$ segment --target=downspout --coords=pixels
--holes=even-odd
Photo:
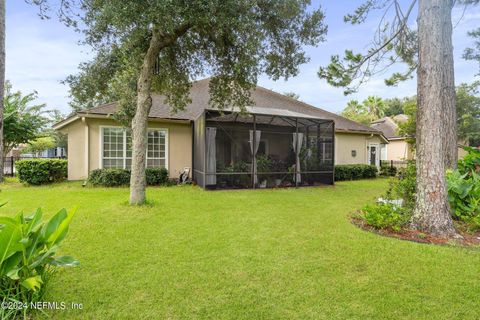
[[[88,178],[89,172],[90,171],[89,168],[90,168],[89,163],[90,155],[89,157],[90,151],[90,146],[89,136],[90,138],[89,130],[89,126],[87,122],[85,117],[82,117],[82,122],[84,123],[85,127],[84,134],[85,144],[84,156],[85,154],[84,162],[85,160],[85,177]]]
[[[194,180],[195,160],[195,137],[195,121],[191,121],[191,125],[192,129],[191,132],[192,136],[191,143],[191,178],[193,182]]]

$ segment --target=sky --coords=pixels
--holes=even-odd
[[[70,113],[68,86],[61,83],[67,76],[78,72],[78,65],[91,59],[93,55],[89,47],[79,45],[81,35],[68,28],[56,19],[43,20],[38,17],[38,7],[27,4],[22,0],[7,0],[6,15],[6,78],[11,81],[14,89],[27,93],[38,91],[38,103],[46,103],[49,109],[57,109],[64,113]],[[301,66],[299,76],[285,80],[273,81],[266,76],[260,76],[258,84],[281,93],[292,92],[299,94],[301,100],[318,107],[337,113],[341,111],[349,100],[354,99],[361,101],[371,94],[385,98],[411,96],[416,93],[416,80],[412,79],[395,87],[384,86],[384,80],[389,74],[374,77],[356,93],[348,96],[343,96],[343,89],[329,86],[325,81],[318,78],[317,73],[320,66],[326,66],[333,54],[342,54],[345,49],[352,49],[357,52],[364,52],[370,41],[378,23],[378,16],[372,16],[365,24],[354,26],[343,24],[343,15],[352,12],[363,0],[337,1],[328,0],[320,1],[313,0],[313,7],[321,5],[326,14],[326,23],[329,29],[325,42],[321,43],[316,47],[306,47],[305,49],[311,61]],[[475,76],[480,71],[478,63],[461,59],[464,49],[472,45],[472,39],[467,36],[467,31],[477,28],[480,23],[480,6],[467,8],[454,8],[453,15],[454,32],[453,37],[455,65],[455,83],[472,82]]]

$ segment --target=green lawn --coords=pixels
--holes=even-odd
[[[78,182],[42,187],[26,187],[10,182],[1,186],[0,200],[9,202],[0,212],[11,214],[21,209],[28,212],[41,205],[50,215],[62,207],[80,206],[61,252],[73,255],[81,261],[81,267],[61,270],[52,282],[48,300],[83,303],[83,309],[49,312],[55,319],[98,319],[333,319],[478,319],[480,315],[480,250],[419,244],[380,236],[357,229],[348,221],[348,215],[386,190],[386,180],[340,182],[334,187],[273,190],[207,192],[194,187],[148,188],[150,205],[141,207],[127,206],[128,189],[82,188]]]

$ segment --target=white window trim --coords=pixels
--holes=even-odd
[[[169,132],[168,128],[149,128],[146,130],[150,132],[155,131],[164,131],[165,133],[165,169],[169,170],[169,152],[168,154],[169,146]],[[147,164],[147,160],[150,159],[163,159],[161,158],[149,158],[148,155],[148,134],[147,136],[147,147],[145,159],[146,159],[145,164],[146,166]]]
[[[120,126],[108,126],[99,126],[100,131],[99,132],[99,168],[103,170],[103,155],[104,135],[103,133],[105,128],[117,128],[124,129],[124,133],[126,131],[124,127]],[[169,128],[147,128],[147,132],[150,131],[165,131],[165,169],[169,170]],[[127,147],[126,134],[123,134],[123,155],[124,153],[123,160],[123,168],[126,169],[126,149]],[[147,165],[147,159],[156,159],[154,158],[148,158],[148,147],[147,148],[145,158],[145,165]],[[147,141],[148,146],[148,140]]]

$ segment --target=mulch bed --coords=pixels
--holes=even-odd
[[[480,231],[474,232],[476,233],[467,232],[465,226],[460,223],[456,224],[456,229],[463,238],[452,238],[438,237],[427,234],[417,230],[407,229],[403,229],[399,231],[395,231],[390,229],[385,229],[379,230],[367,225],[364,219],[358,216],[351,216],[351,222],[356,226],[366,231],[369,231],[384,236],[421,243],[430,244],[445,245],[458,246],[473,247],[480,246]]]

